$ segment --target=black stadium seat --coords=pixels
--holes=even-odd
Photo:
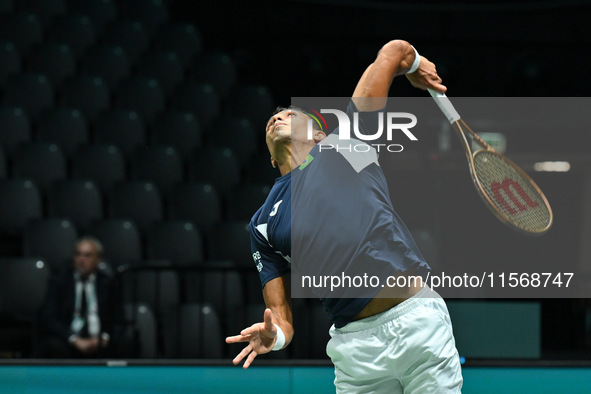
[[[114,45],[123,47],[128,55],[131,62],[134,63],[140,55],[150,44],[150,38],[141,22],[125,20],[117,20],[106,30],[102,38],[102,43],[107,44]]]
[[[96,31],[98,33],[102,32],[107,25],[117,19],[118,11],[114,0],[68,0],[68,12],[77,15],[85,15],[92,21]]]
[[[40,219],[29,221],[25,227],[23,239],[23,249],[25,257],[40,258],[48,264],[51,271],[58,272],[66,269],[68,265],[72,263],[73,252],[75,243],[78,236],[78,232],[74,225],[68,220],[55,218],[57,219]]]
[[[72,179],[89,179],[95,182],[101,191],[105,193],[116,183],[126,180],[126,162],[120,150],[115,145],[101,144],[80,145],[76,150],[72,156]]]
[[[174,147],[181,155],[183,160],[187,160],[195,149],[202,145],[202,136],[200,123],[192,113],[184,111],[168,110],[157,115],[151,124],[151,143],[155,145],[169,145]]]
[[[79,109],[84,115],[87,121],[91,122],[103,111],[109,109],[111,100],[109,89],[101,78],[94,76],[76,75],[66,79],[59,89],[59,102],[60,106]]]
[[[166,96],[169,97],[175,88],[184,78],[184,72],[182,63],[177,55],[173,51],[155,50],[150,50],[143,54],[137,65],[137,74],[148,78],[152,78],[157,80]]]
[[[55,108],[42,111],[36,121],[36,125],[38,140],[44,142],[57,144],[66,156],[70,156],[80,144],[86,144],[89,140],[89,135],[87,123],[82,113],[78,109],[64,108]]]
[[[79,180],[65,180],[54,182],[50,187],[47,193],[47,216],[53,218],[66,218],[72,222],[82,234],[94,221],[103,219],[104,212],[101,192],[95,184],[89,180],[77,179]]]
[[[189,111],[195,116],[202,125],[209,127],[212,121],[220,115],[222,104],[219,96],[212,85],[196,82],[180,84],[173,94],[171,101],[171,108],[181,111]]]
[[[81,60],[81,70],[84,74],[88,75],[101,77],[106,85],[111,89],[115,88],[121,80],[129,76],[131,72],[131,63],[127,54],[121,46],[99,44],[88,49],[83,56]]]
[[[0,88],[3,87],[6,79],[9,75],[20,73],[22,68],[22,58],[15,44],[10,41],[1,40],[0,43]]]
[[[16,150],[15,156],[13,162],[13,177],[20,178],[30,179],[34,181],[41,191],[46,191],[54,181],[65,179],[67,176],[67,163],[66,158],[59,146],[52,143],[35,142],[22,145]]]
[[[221,199],[217,191],[211,184],[205,183],[193,183],[187,182],[178,185],[173,188],[168,199],[169,217],[174,220],[186,220],[195,223],[202,233],[206,233],[216,224],[222,220],[222,204]]]
[[[166,102],[164,91],[158,81],[154,79],[138,76],[132,76],[122,81],[115,93],[115,101],[117,109],[131,110],[136,112],[147,122],[151,121],[155,115],[164,110]]]
[[[156,48],[167,51],[171,51],[177,54],[185,68],[192,64],[195,59],[202,51],[202,39],[200,33],[193,24],[187,23],[172,23],[161,26],[156,35],[154,40]]]
[[[93,223],[87,233],[95,237],[100,240],[104,247],[104,260],[114,269],[120,266],[134,263],[142,259],[142,242],[140,232],[133,222],[128,220],[114,219],[107,219]]]
[[[208,248],[208,259],[223,260],[231,260],[239,266],[253,268],[253,261],[251,255],[251,251],[250,236],[248,226],[249,222],[246,220],[241,221],[226,221],[218,224],[207,234]]]
[[[147,258],[152,259],[161,259],[168,260],[175,266],[194,266],[204,260],[204,253],[201,234],[194,224],[187,221],[167,221],[152,225],[147,234]]]
[[[7,319],[13,319],[32,323],[43,301],[46,285],[49,279],[50,273],[49,267],[42,259],[36,258],[28,258],[16,257],[14,258],[4,258],[0,259],[0,308]]]
[[[78,59],[83,54],[85,50],[92,46],[97,40],[97,34],[91,20],[86,15],[76,15],[66,14],[57,16],[53,20],[51,25],[48,29],[48,40],[53,41],[62,42],[67,44]]]
[[[33,45],[43,41],[43,27],[41,22],[36,15],[29,13],[18,13],[8,13],[0,15],[0,39],[13,42],[17,47],[22,55],[26,56]]]
[[[138,147],[145,145],[146,141],[146,131],[144,123],[140,116],[136,112],[127,110],[109,110],[104,112],[93,122],[93,142],[101,144],[111,144],[117,146],[126,158],[130,158]]]
[[[31,52],[27,59],[26,66],[26,70],[31,73],[37,73],[47,76],[53,85],[57,87],[68,77],[74,74],[77,68],[77,63],[75,55],[67,44],[56,42],[49,42],[36,45],[31,49]]]
[[[39,218],[42,216],[42,196],[36,185],[30,180],[12,178],[14,179],[0,180],[0,233],[4,236],[18,237],[22,236],[22,232],[27,222],[32,219]]]
[[[18,11],[34,14],[38,17],[44,26],[48,26],[55,16],[66,14],[66,0],[18,0],[16,3]]]
[[[231,56],[225,53],[216,53],[205,55],[197,60],[194,69],[191,75],[190,79],[195,81],[212,85],[221,97],[226,97],[228,93],[237,83],[237,67]]]
[[[189,163],[189,176],[192,181],[201,182],[205,182],[213,184],[218,191],[223,195],[229,192],[241,182],[241,168],[238,160],[231,149],[219,147],[213,148],[205,148],[195,151],[191,157]]]
[[[168,22],[169,17],[168,13],[168,9],[165,3],[161,0],[129,0],[121,4],[121,19],[124,20],[140,21],[146,30],[152,34],[162,25]]]
[[[11,157],[17,146],[31,141],[31,123],[27,115],[22,108],[11,106],[0,106],[0,123],[2,126],[2,132],[0,132],[0,146],[2,146],[7,156]]]
[[[34,119],[44,109],[54,106],[54,88],[49,80],[46,76],[39,74],[18,74],[7,78],[5,85],[5,103],[13,106],[22,107],[30,119]]]
[[[115,185],[108,193],[108,209],[110,218],[129,219],[134,221],[140,231],[144,233],[149,229],[151,225],[163,219],[163,206],[161,194],[154,184],[150,182],[136,181],[131,181]]]
[[[168,194],[176,184],[180,183],[184,180],[183,163],[181,156],[172,146],[163,146],[153,145],[151,146],[143,146],[136,149],[130,160],[130,178],[134,180],[140,180],[153,182],[164,195]]]

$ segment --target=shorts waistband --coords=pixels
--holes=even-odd
[[[410,298],[393,307],[388,310],[366,318],[350,322],[343,327],[333,330],[338,334],[360,331],[376,327],[399,317],[403,315],[426,302],[429,298],[440,298],[439,294],[432,290],[432,289],[425,285],[420,291]]]

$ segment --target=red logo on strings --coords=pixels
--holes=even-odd
[[[540,204],[532,200],[519,183],[510,178],[506,178],[500,183],[495,181],[490,185],[496,201],[503,207],[503,209],[513,215],[519,212],[523,212],[529,208],[535,208]],[[501,193],[501,189],[503,191],[517,209],[517,210],[509,204]],[[513,190],[520,196],[523,202],[516,197]]]

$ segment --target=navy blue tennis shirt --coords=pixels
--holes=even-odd
[[[311,150],[305,161],[297,168],[276,180],[265,202],[252,218],[250,223],[251,247],[263,288],[269,280],[288,274],[320,278],[366,276],[377,276],[381,279],[379,287],[357,288],[345,287],[331,290],[330,284],[312,289],[338,329],[352,321],[379,291],[387,276],[411,272],[424,277],[430,269],[418,249],[409,231],[392,207],[387,183],[379,163],[376,148],[356,139],[340,140],[337,128]],[[378,117],[383,111],[359,112],[359,131],[373,135],[378,128]],[[350,120],[357,110],[352,100],[347,109]],[[296,284],[292,279],[292,287],[300,285],[299,278]]]

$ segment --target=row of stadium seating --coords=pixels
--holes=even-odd
[[[34,351],[37,315],[49,277],[70,264],[73,242],[81,235],[95,235],[106,247],[101,269],[121,279],[128,322],[128,337],[136,342],[130,357],[232,358],[240,347],[224,345],[224,338],[260,318],[263,309],[260,285],[251,257],[247,221],[261,204],[278,172],[270,167],[261,130],[275,104],[265,85],[242,83],[238,65],[229,54],[209,50],[196,25],[171,20],[166,0],[0,0],[0,338],[0,354],[29,357]],[[319,326],[301,320],[302,344],[318,341],[313,332],[327,333],[325,316],[317,312]],[[324,357],[323,344],[314,348],[305,345],[271,357]],[[295,306],[319,312],[319,304],[304,299]]]

